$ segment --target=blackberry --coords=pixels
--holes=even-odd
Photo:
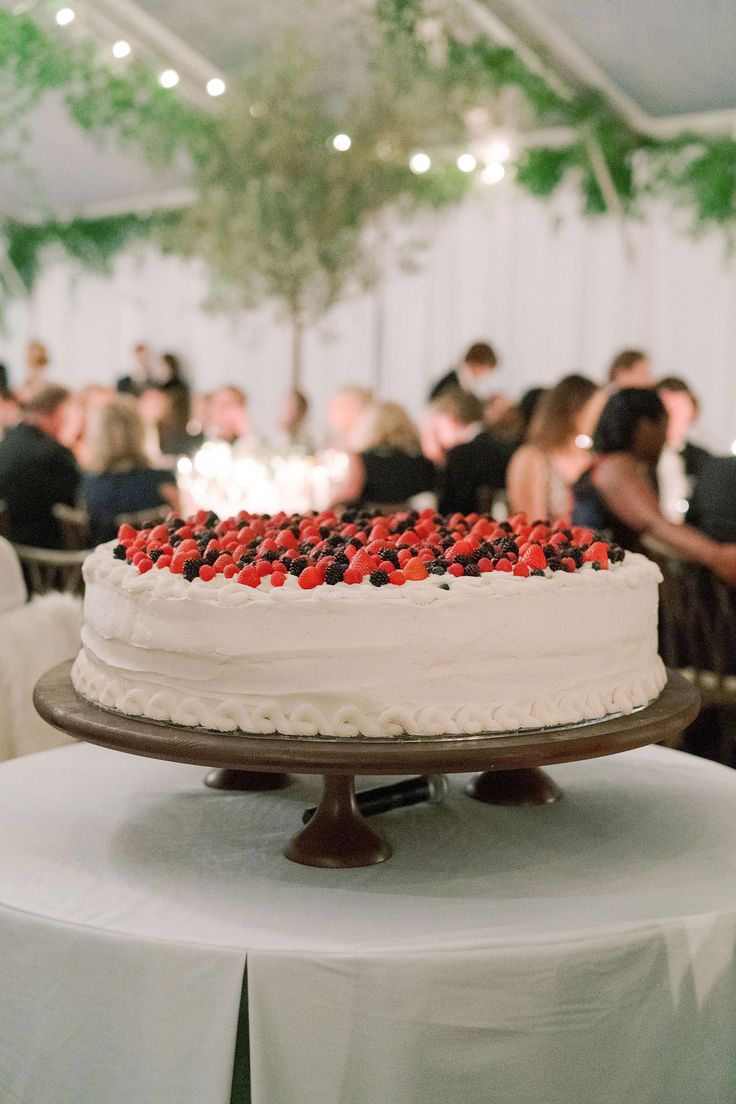
[[[509,522],[505,521],[499,523],[499,527],[509,534],[513,532],[512,527]]]
[[[197,578],[199,573],[200,568],[204,562],[202,559],[197,558],[193,559],[187,560],[184,565],[182,574],[185,579],[190,582]]]
[[[449,584],[445,583],[440,583],[438,589],[442,589],[446,591],[450,590]]]
[[[326,537],[327,543],[330,547],[335,548],[344,544],[344,538],[337,534],[334,534]],[[319,531],[322,533],[323,529]]]
[[[614,545],[609,548],[608,558],[610,563],[618,563],[623,561],[625,556],[625,550],[619,546]]]
[[[347,566],[350,562],[349,558],[345,553],[341,551],[334,555],[334,562],[340,564]]]
[[[560,560],[556,558],[548,558],[548,563],[547,565],[550,570],[554,572],[561,570],[565,570]]]
[[[221,550],[213,549],[204,555],[204,562],[212,567],[216,561],[222,553]]]
[[[355,509],[351,508],[343,511],[339,518],[340,522],[345,524],[349,524],[353,523],[359,512]]]
[[[303,555],[307,555],[313,550],[315,546],[315,542],[309,540],[305,540],[298,545],[298,549],[299,553]]]
[[[515,540],[509,537],[503,538],[498,542],[498,546],[504,553],[511,552],[518,553],[518,546]]]
[[[113,555],[115,559],[122,560],[126,560],[127,549],[124,545],[119,543],[115,547],[113,550]]]
[[[397,570],[399,567],[399,561],[398,552],[393,548],[388,547],[380,549],[378,554],[381,560],[390,562]]]
[[[169,518],[165,523],[168,529],[172,531],[182,527],[186,524],[185,520],[179,517]]]
[[[465,566],[465,576],[476,577],[480,577],[480,571],[475,563],[470,563]]]
[[[304,556],[297,557],[291,561],[288,567],[288,573],[298,577],[301,575],[305,568],[309,566],[308,559]]]
[[[443,561],[435,560],[426,564],[427,569],[430,574],[438,575],[440,576],[447,573],[447,566]]]
[[[332,535],[332,531],[329,527],[325,526],[321,526],[318,531],[320,536],[321,540],[328,540]]]
[[[598,571],[602,570],[602,565],[598,562],[593,560],[592,564],[592,568],[594,571]]]
[[[574,561],[577,568],[580,568],[584,562],[584,553],[582,549],[573,547],[567,551],[567,555]]]
[[[539,576],[544,577],[545,573],[542,569],[538,568],[534,568],[531,572],[531,576]]]
[[[356,536],[351,537],[347,543],[351,545],[357,549],[363,547],[363,542]]]
[[[472,557],[464,554],[460,554],[455,556],[453,562],[461,565],[465,567],[471,563]]]
[[[384,570],[378,569],[370,573],[370,580],[371,584],[377,587],[383,586],[389,584],[389,579],[388,574]]]
[[[242,569],[243,567],[248,566],[253,562],[252,556],[248,555],[242,555],[238,561],[237,566]]]
[[[210,511],[204,521],[204,526],[208,529],[213,529],[219,522],[219,516],[214,511]]]
[[[155,549],[148,553],[149,557],[153,563],[156,563],[159,558],[164,555],[163,550],[159,549]]]
[[[346,569],[345,565],[333,562],[326,570],[324,580],[327,585],[335,585],[342,581]]]

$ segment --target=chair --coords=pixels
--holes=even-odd
[[[118,527],[123,524],[129,524],[136,528],[146,528],[154,526],[166,520],[172,513],[171,509],[168,505],[162,504],[162,505],[134,512],[120,514],[115,517],[115,523]]]
[[[71,551],[89,548],[90,540],[90,533],[89,518],[84,508],[72,507],[58,502],[52,508],[52,513],[59,523],[64,549]]]
[[[4,537],[8,536],[10,527],[9,522],[9,514],[7,504],[4,500],[0,500],[0,536]]]
[[[61,591],[78,595],[83,594],[82,566],[91,549],[71,550],[57,550],[37,548],[18,544],[12,545],[20,561],[30,594],[44,594],[50,591]]]

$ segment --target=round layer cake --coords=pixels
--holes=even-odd
[[[350,512],[302,517],[240,515],[224,521],[208,513],[141,531],[122,526],[118,541],[101,546],[86,560],[83,644],[72,673],[79,694],[104,707],[135,716],[222,731],[309,736],[386,738],[508,732],[578,723],[634,710],[657,698],[667,678],[657,651],[658,567],[645,558],[608,545],[586,529],[527,522],[522,515],[500,524],[485,515],[441,517],[430,511],[379,517]]]

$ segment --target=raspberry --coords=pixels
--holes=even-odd
[[[405,583],[406,579],[405,573],[401,570],[394,570],[389,576],[389,583],[393,585],[402,585]]]
[[[523,577],[528,577],[530,573],[530,569],[525,562],[520,562],[515,564],[511,572],[516,576]]]
[[[199,578],[205,582],[211,581],[216,575],[215,567],[206,563],[199,567]]]
[[[391,561],[384,559],[379,562],[379,570],[384,571],[388,576],[397,568],[397,564],[395,564]]]
[[[448,569],[448,573],[456,577],[460,577],[465,574],[465,570],[462,565],[457,563],[452,563]]]
[[[321,584],[321,574],[318,568],[315,567],[305,566],[298,576],[299,586],[303,589],[312,589]]]
[[[272,573],[273,568],[270,562],[266,561],[261,561],[255,564],[256,569],[258,572],[259,576],[263,577]]]
[[[507,558],[503,557],[495,564],[495,570],[510,573],[513,569],[510,561]]]
[[[139,558],[136,565],[140,574],[150,571],[153,566],[153,561],[149,557],[145,555]]]
[[[488,557],[484,556],[479,559],[477,563],[477,567],[480,573],[487,573],[493,571],[493,563]]]
[[[164,555],[159,557],[156,561],[156,565],[157,569],[169,568],[172,562],[172,556]]]
[[[351,585],[361,583],[363,576],[361,572],[352,568],[352,566],[345,571],[343,578],[344,582]]]
[[[238,572],[238,568],[236,564],[231,561],[224,569],[222,573],[226,579],[230,579],[234,577]]]
[[[575,561],[571,556],[567,556],[562,558],[561,564],[567,571],[571,573],[575,572],[577,566]]]
[[[284,572],[275,572],[270,577],[271,581],[271,585],[275,587],[281,587],[284,585],[286,576]]]

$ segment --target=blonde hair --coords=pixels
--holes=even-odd
[[[47,367],[49,360],[48,352],[46,346],[38,340],[33,340],[28,343],[27,350],[27,360],[35,367],[41,369]]]
[[[150,466],[144,450],[145,426],[134,399],[122,396],[113,399],[95,414],[91,432],[91,470],[98,472],[126,472]]]
[[[382,447],[395,449],[411,455],[420,455],[422,450],[418,431],[406,412],[401,406],[395,403],[382,401],[369,404],[361,414],[355,428],[355,439],[361,451]]]

